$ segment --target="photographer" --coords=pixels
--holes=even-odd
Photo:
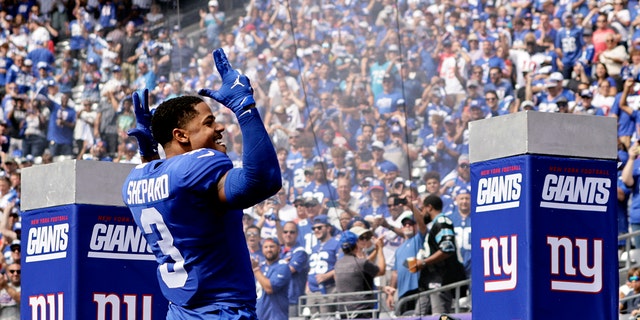
[[[376,241],[376,252],[374,261],[364,258],[358,258],[355,253],[358,247],[358,242],[362,242],[357,235],[350,231],[347,231],[341,234],[340,243],[344,256],[336,262],[335,266],[336,292],[341,293],[345,293],[365,291],[370,291],[374,289],[373,279],[377,276],[385,275],[384,265],[385,261],[380,249],[382,245],[380,241]],[[370,318],[374,315],[364,312],[356,312],[359,310],[370,310],[374,308],[374,304],[361,302],[341,305],[339,311],[354,311],[353,314],[358,318]],[[342,302],[369,300],[374,298],[372,293],[364,293],[357,295],[342,296],[337,298]],[[349,318],[354,317],[349,313]]]

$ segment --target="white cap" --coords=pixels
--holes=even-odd
[[[555,72],[551,73],[548,79],[551,81],[562,82],[564,79],[563,75],[559,72]]]

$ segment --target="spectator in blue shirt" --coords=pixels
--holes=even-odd
[[[288,312],[288,293],[289,283],[291,279],[291,272],[286,261],[280,260],[280,246],[279,241],[275,238],[265,238],[262,244],[262,252],[265,258],[262,262],[255,259],[252,260],[253,271],[256,281],[257,294],[256,311],[259,319],[286,319],[289,317]]]

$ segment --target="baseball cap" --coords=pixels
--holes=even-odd
[[[455,122],[453,117],[451,115],[447,115],[444,119],[444,123],[453,123]]]
[[[390,133],[393,134],[402,134],[402,129],[401,127],[397,125],[393,125],[391,128]]]
[[[306,197],[304,200],[304,205],[307,206],[314,206],[319,205],[319,201],[314,197]]]
[[[121,67],[118,65],[114,65],[112,68],[112,72],[119,72],[121,71]]]
[[[25,59],[24,61],[24,65],[27,66],[31,66],[33,65],[33,61],[30,59]]]
[[[520,106],[521,110],[525,110],[526,108],[535,109],[535,105],[532,101],[528,100],[524,100],[526,101],[521,102]]]
[[[560,82],[564,80],[564,79],[563,75],[559,72],[554,72],[550,74],[549,79],[550,80]]]
[[[218,5],[218,1],[216,0],[212,0],[208,2],[208,6],[211,7],[217,7]]]
[[[329,225],[328,216],[326,215],[319,215],[315,217],[314,216],[313,222],[314,226],[316,224],[320,224]]]
[[[391,162],[382,162],[384,163],[380,164],[379,168],[381,172],[386,173],[397,171],[398,171],[398,166]]]
[[[352,248],[357,245],[358,236],[352,232],[350,231],[344,231],[341,235],[340,239],[341,247],[343,250]]]
[[[389,44],[388,51],[399,51],[399,49],[398,45],[394,44],[391,44],[390,46]]]
[[[377,179],[373,179],[370,184],[369,189],[369,191],[376,189],[379,190],[384,191],[385,189],[384,185],[382,181]]]
[[[16,239],[11,242],[10,249],[13,250],[17,248],[19,249],[21,246],[21,241]]]
[[[88,58],[87,61],[88,64],[96,64],[97,62],[94,58],[90,57],[92,58]]]
[[[467,38],[467,41],[477,41],[479,40],[476,34],[475,33],[471,33]]]
[[[469,163],[469,158],[468,154],[461,154],[458,158],[458,164]]]
[[[481,109],[482,107],[482,106],[477,100],[473,100],[473,102],[472,100],[469,107],[472,109]]]
[[[293,204],[295,206],[300,205],[304,205],[305,203],[305,199],[302,197],[298,197],[294,199]]]
[[[355,226],[351,228],[350,227],[349,232],[353,233],[356,237],[359,237],[367,233],[371,233],[372,231],[369,229],[364,228],[360,226]]]
[[[264,243],[268,241],[272,241],[273,242],[278,246],[280,246],[280,244],[277,238],[278,237],[267,237],[262,240],[262,243]]]
[[[47,62],[41,61],[37,63],[37,69],[44,69],[42,68],[46,69],[48,68],[48,64],[46,63]]]
[[[471,193],[469,189],[467,187],[457,186],[453,189],[452,194],[452,196],[455,197],[458,195],[463,194],[469,194]]]
[[[374,141],[371,146],[372,146],[372,149],[375,148],[379,149],[384,150],[384,146],[383,142],[379,141]]]
[[[567,104],[568,102],[567,98],[563,96],[561,96],[556,100],[556,104]]]
[[[47,83],[48,86],[53,86],[57,85],[57,82],[52,78],[53,79],[49,79]]]
[[[593,95],[591,91],[587,89],[583,89],[580,93],[580,96],[583,97],[592,98],[593,96]]]
[[[413,212],[409,210],[408,210],[401,213],[399,218],[402,225],[409,221],[413,224],[417,223],[416,222],[414,218]]]

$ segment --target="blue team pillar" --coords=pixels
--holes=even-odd
[[[616,122],[615,118],[536,112],[523,112],[470,123],[470,150],[472,193],[472,312],[475,319],[617,319],[618,282],[616,203],[616,171],[617,157]]]
[[[21,318],[37,320],[63,320],[85,319],[108,320],[116,319],[131,320],[165,319],[168,304],[159,288],[156,276],[157,264],[141,232],[136,226],[128,209],[124,206],[121,196],[122,183],[133,166],[129,165],[94,161],[67,161],[28,168],[23,171],[22,182],[22,266]]]

